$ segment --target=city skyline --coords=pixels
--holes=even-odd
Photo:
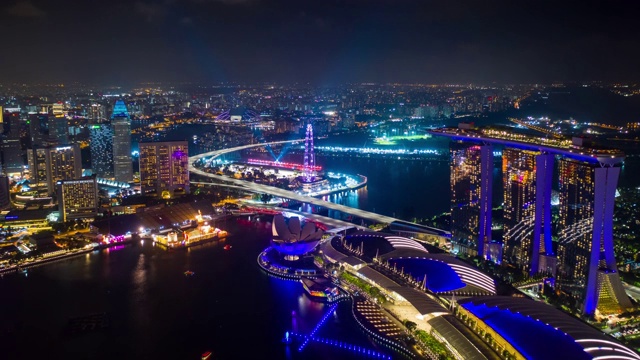
[[[618,81],[640,79],[640,72],[635,65],[640,51],[633,43],[640,31],[634,26],[633,3],[629,1],[603,4],[542,1],[525,5],[503,0],[438,2],[381,0],[377,1],[348,0],[314,1],[223,0],[170,2],[155,0],[90,4],[79,1],[67,0],[54,4],[38,0],[17,0],[0,7],[2,26],[22,36],[5,38],[5,46],[21,56],[4,56],[0,62],[0,74],[3,79],[20,82],[95,82],[105,84],[151,81],[262,81],[301,82],[323,85],[354,81],[451,83],[488,82],[526,83],[593,80]]]
[[[477,359],[627,358],[640,360],[640,210],[639,145],[640,83],[610,83],[502,85],[437,85],[353,83],[339,86],[278,85],[256,82],[251,85],[143,84],[137,87],[88,87],[76,83],[0,86],[0,280],[12,296],[0,298],[1,307],[16,309],[3,317],[9,345],[0,353],[7,358],[76,358],[92,351],[96,358],[177,358],[246,357],[352,359],[357,354],[382,358]],[[161,3],[157,9],[217,6],[262,10],[267,0]],[[136,15],[137,3],[112,21],[115,36]],[[247,323],[260,334],[256,347],[243,348]],[[173,14],[159,12],[145,20],[145,26],[171,20]],[[364,2],[349,0],[326,5],[365,9]],[[110,46],[111,53],[136,65],[130,54]],[[366,3],[377,10],[389,5],[386,0]],[[45,342],[24,355],[36,338]],[[135,66],[110,78],[114,83]],[[43,13],[39,20],[47,23],[50,12]],[[492,11],[498,2],[484,4]]]

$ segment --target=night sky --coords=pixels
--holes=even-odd
[[[85,82],[101,84],[131,84],[148,81],[310,82],[318,86],[347,82],[424,82],[428,83],[589,81],[631,81],[640,79],[640,26],[636,25],[640,16],[632,1],[529,1],[499,0],[474,1],[345,0],[169,0],[114,1],[61,0],[2,1],[0,24],[3,50],[0,59],[0,82]]]

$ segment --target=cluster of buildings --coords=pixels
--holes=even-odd
[[[24,113],[18,108],[0,108],[0,123],[3,127],[0,139],[0,162],[2,167],[0,178],[0,209],[5,210],[13,209],[36,210],[58,206],[60,220],[65,221],[83,218],[95,218],[100,212],[101,202],[99,189],[136,189],[143,194],[167,198],[189,193],[188,146],[187,141],[140,143],[139,176],[134,179],[134,162],[132,158],[131,119],[127,106],[123,100],[118,100],[113,103],[109,119],[105,118],[105,108],[99,105],[92,106],[83,128],[88,134],[87,141],[75,140],[72,134],[74,119],[66,111],[63,103],[43,105],[34,113]],[[21,214],[5,216],[6,221],[29,217],[21,210]],[[104,203],[110,204],[105,195]]]
[[[471,256],[479,256],[496,263],[513,267],[531,276],[544,275],[554,279],[556,288],[580,300],[584,313],[592,315],[596,312],[605,315],[631,310],[632,305],[623,288],[617,269],[613,251],[613,215],[615,194],[624,154],[619,151],[593,148],[582,139],[566,143],[488,130],[480,131],[463,124],[457,129],[445,129],[432,132],[437,135],[450,137],[452,247],[454,252]],[[493,237],[493,209],[499,205],[493,203],[494,146],[503,146],[501,169],[503,181],[503,235],[501,240]],[[558,185],[559,195],[557,230],[552,228],[551,192],[554,184]]]

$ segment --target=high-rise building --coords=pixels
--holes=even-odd
[[[584,299],[584,312],[592,315],[596,309],[604,314],[619,313],[632,307],[620,280],[613,251],[613,214],[615,194],[620,168],[611,164],[591,163],[568,159],[561,159],[559,165],[560,184],[559,245],[559,286],[578,297]]]
[[[89,110],[88,119],[88,123],[89,125],[98,124],[102,123],[106,118],[106,114],[105,107],[100,104],[95,103],[90,106]]]
[[[64,117],[65,114],[64,109],[64,105],[62,102],[58,102],[53,104],[52,105],[51,110],[54,117]]]
[[[68,125],[67,120],[62,113],[54,113],[54,114],[48,117],[49,137],[49,142],[53,145],[64,145],[69,143],[69,129]]]
[[[178,141],[174,142],[161,142],[139,143],[140,163],[140,176],[141,190],[142,194],[153,194],[164,197],[187,193],[189,192],[188,151],[188,143],[185,141]]]
[[[90,137],[90,147],[92,172],[101,178],[112,179],[114,176],[114,166],[113,147],[114,135],[112,125],[105,123],[98,124],[89,125]]]
[[[29,131],[30,145],[32,148],[41,147],[45,145],[45,140],[47,140],[48,130],[47,132],[48,122],[48,114],[43,114],[38,113],[34,114],[29,114],[28,119],[29,127]]]
[[[522,142],[523,136],[513,137],[509,132],[490,130],[484,132],[461,127],[457,129],[443,129],[432,133],[451,137],[456,143],[451,147],[452,225],[452,244],[455,252],[457,241],[473,241],[473,227],[478,227],[478,245],[491,237],[481,237],[483,227],[482,210],[488,208],[480,205],[480,213],[476,218],[475,207],[469,205],[483,200],[485,166],[492,163],[481,152],[488,144],[495,143],[505,146],[503,165],[505,180],[505,237],[508,242],[506,259],[514,259],[523,267],[528,266],[530,275],[542,272],[556,277],[556,285],[563,291],[580,300],[585,314],[593,315],[597,312],[604,315],[626,311],[632,307],[618,274],[613,245],[613,215],[616,188],[624,155],[620,150],[592,148],[581,139],[551,143],[546,139],[530,138]],[[558,245],[558,257],[554,253],[551,234],[551,188],[556,157],[560,159],[558,165],[560,199]],[[533,229],[525,231],[517,228],[533,213]],[[484,249],[489,252],[484,256],[494,258],[499,251],[491,241]],[[509,242],[521,234],[523,239],[529,238],[527,245],[521,240]],[[480,174],[480,193],[476,195],[478,179],[472,174]],[[508,147],[516,147],[522,150],[513,150]],[[535,189],[530,185],[535,181]],[[477,163],[480,158],[479,170]]]
[[[452,246],[454,251],[472,256],[484,254],[484,244],[491,242],[491,197],[492,173],[491,168],[493,161],[492,147],[488,145],[478,145],[460,142],[452,142],[450,150],[450,170],[452,237]]]
[[[582,295],[587,278],[588,265],[590,257],[591,229],[593,225],[593,196],[595,187],[594,166],[589,164],[569,159],[560,159],[559,164],[559,218],[558,227],[560,271],[558,275],[560,286],[566,289],[571,289],[578,295]]]
[[[87,178],[57,181],[56,186],[56,191],[58,199],[60,211],[60,218],[64,221],[73,219],[93,217],[97,214],[99,203],[97,182],[95,176]]]
[[[127,183],[133,180],[133,175],[131,155],[131,127],[129,114],[124,101],[119,100],[115,103],[112,115],[112,125],[114,133],[113,148],[113,153],[114,175],[116,181]]]
[[[536,193],[535,184],[536,177],[535,170],[535,163],[537,152],[509,148],[505,148],[502,153],[502,169],[504,192],[504,231],[503,240],[504,244],[503,261],[514,265],[524,270],[529,270],[533,254],[532,253]]]
[[[0,210],[5,210],[10,208],[9,182],[8,176],[4,175],[0,175]]]
[[[82,175],[82,171],[81,156],[79,146],[75,145],[62,146],[47,148],[46,156],[47,172],[47,184],[49,193],[54,193],[57,181],[64,180],[79,179]]]
[[[41,187],[43,188],[48,186],[47,177],[47,154],[49,149],[42,147],[37,147],[39,148],[28,149],[27,154],[29,168],[30,174],[30,187]]]
[[[0,138],[0,147],[2,158],[2,167],[5,174],[18,173],[23,172],[24,164],[21,139],[20,140],[21,127],[20,116],[19,112],[4,113],[3,129],[4,133]]]

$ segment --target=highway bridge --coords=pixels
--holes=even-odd
[[[279,144],[303,142],[304,139],[296,140],[279,141],[264,143],[246,145],[232,148],[217,150],[193,156],[189,158],[189,172],[218,181],[218,183],[198,182],[192,182],[192,184],[223,186],[220,182],[234,185],[252,192],[263,193],[279,197],[298,201],[339,211],[344,213],[380,223],[391,223],[400,219],[395,218],[342,205],[333,203],[287,190],[282,189],[270,186],[233,178],[222,175],[208,173],[195,167],[195,163],[202,159],[213,159],[224,154],[251,148]]]

